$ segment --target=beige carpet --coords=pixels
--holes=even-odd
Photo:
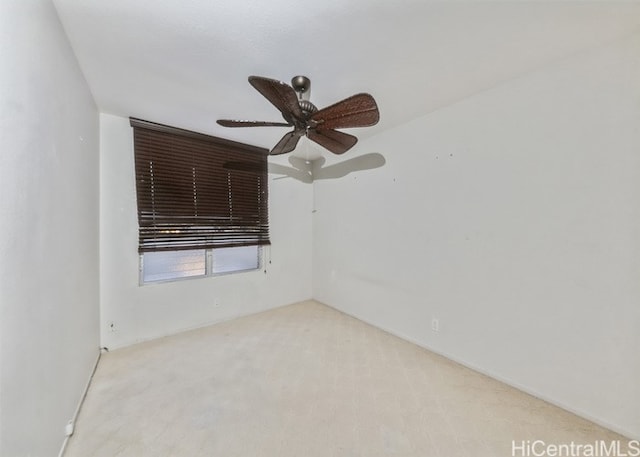
[[[99,365],[65,454],[66,457],[108,457],[219,456],[223,457],[396,456],[454,457],[512,456],[512,440],[543,440],[548,443],[588,443],[599,439],[616,440],[624,438],[498,382],[456,364],[316,302],[305,302],[104,354]]]

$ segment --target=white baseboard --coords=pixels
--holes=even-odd
[[[454,355],[438,350],[399,332],[387,327],[378,324],[344,310],[316,300],[318,302],[347,315],[386,332],[401,339],[416,345],[433,353],[437,354],[474,371],[503,383],[507,385],[578,416],[621,435],[632,440],[640,440],[640,435],[624,428],[608,422],[596,417],[589,413],[573,407],[530,388],[491,371],[478,366]]]
[[[102,354],[101,350],[99,350],[98,355],[95,362],[92,370],[88,380],[83,391],[77,406],[72,418],[69,423],[71,424],[71,431],[74,428],[80,411],[85,399],[92,380],[95,373]],[[68,442],[72,435],[72,433],[66,436],[62,444],[58,457],[63,457],[65,451],[67,446]]]
[[[147,342],[184,333],[237,319],[254,315],[303,302],[314,300],[310,298],[280,305],[260,307],[254,310],[238,313],[204,322],[191,326],[186,326],[173,330],[169,333],[166,333],[140,338],[114,345],[109,345],[107,350],[112,351]],[[101,341],[101,346],[105,346],[104,341]]]

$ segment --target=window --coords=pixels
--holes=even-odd
[[[259,268],[259,246],[269,244],[267,170],[268,150],[177,128],[131,118],[130,122],[134,132],[134,142],[139,232],[139,252],[141,256],[141,282],[148,282],[242,271]]]
[[[202,276],[206,274],[206,250],[183,250],[179,251],[168,251],[150,252],[141,254],[141,283],[164,281],[198,276]]]
[[[140,255],[140,284],[170,281],[195,277],[212,276],[260,269],[261,250],[258,245],[212,249],[146,252]]]

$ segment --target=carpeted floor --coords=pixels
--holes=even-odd
[[[103,354],[64,457],[212,457],[411,456],[438,457],[527,456],[522,448],[512,449],[512,442],[543,440],[548,444],[585,443],[625,439],[589,422],[318,303],[309,301]]]

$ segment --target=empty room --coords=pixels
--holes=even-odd
[[[286,457],[290,456],[513,457],[640,457],[640,2],[610,0],[328,0],[320,2],[233,0],[5,0],[0,5],[0,457]]]

